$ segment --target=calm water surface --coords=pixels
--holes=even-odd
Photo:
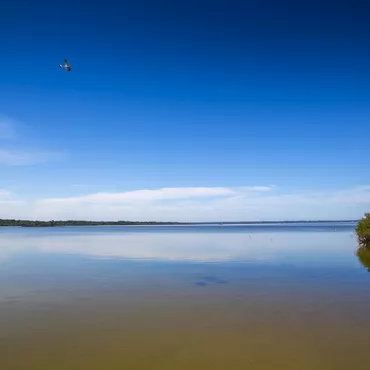
[[[358,252],[354,231],[355,223],[234,226],[72,227],[60,228],[0,228],[0,370],[34,370],[203,369],[313,369],[318,370],[369,369],[368,348],[370,341],[370,275],[366,266],[370,259],[363,250]]]

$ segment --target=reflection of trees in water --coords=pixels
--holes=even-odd
[[[359,247],[356,253],[358,259],[363,267],[365,267],[370,273],[370,244],[368,245],[363,245]]]

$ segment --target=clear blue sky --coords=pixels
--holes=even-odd
[[[370,4],[366,1],[329,2],[325,1],[150,1],[85,1],[63,2],[13,0],[0,6],[0,194],[3,206],[0,217],[79,218],[194,219],[208,216],[245,219],[355,217],[370,207],[370,196],[366,186],[370,185]],[[167,188],[220,189],[233,189],[246,207],[234,214],[230,204],[222,211],[221,203],[231,199],[186,195],[179,198],[148,200],[139,213],[134,213],[124,199],[98,205],[91,200],[102,192],[119,197],[149,188],[154,194],[166,194]],[[323,206],[313,201],[305,211],[302,205],[290,200],[297,210],[291,217],[282,199],[300,197],[310,201],[317,195],[325,199],[350,193],[357,201],[345,199]],[[268,194],[247,194],[239,188],[275,185]],[[66,205],[74,201],[77,206],[91,202],[83,214]],[[58,67],[66,57],[74,68],[70,74]],[[63,203],[62,210],[44,209],[47,202]]]

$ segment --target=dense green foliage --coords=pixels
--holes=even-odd
[[[363,245],[369,246],[370,248],[370,213],[366,213],[364,218],[362,218],[359,222],[357,228],[356,226],[356,231],[358,238],[359,242]]]
[[[73,220],[61,221],[36,221],[24,220],[4,219],[0,219],[0,226],[11,226],[34,227],[42,227],[65,226],[113,226],[136,225],[175,225],[181,223],[171,222],[149,222],[127,221],[116,221],[118,222],[110,221],[77,221]]]

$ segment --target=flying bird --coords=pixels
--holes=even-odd
[[[71,72],[72,68],[66,59],[64,61],[64,65],[60,65],[59,64],[60,68],[67,70],[69,72]]]

